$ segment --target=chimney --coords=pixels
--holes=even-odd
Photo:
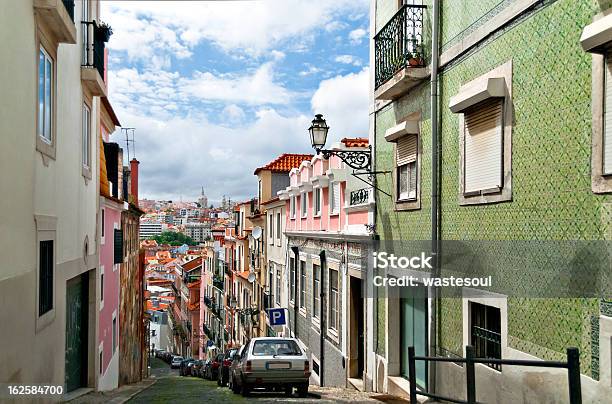
[[[133,204],[138,207],[138,171],[139,161],[134,158],[130,161],[131,181],[131,187],[130,192],[133,198]]]

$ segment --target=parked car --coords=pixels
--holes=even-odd
[[[171,361],[170,364],[172,369],[180,368],[181,362],[183,361],[183,357],[179,356],[174,356]]]
[[[210,359],[205,359],[207,360],[204,360],[202,367],[200,371],[200,377],[204,379],[206,379],[212,362]]]
[[[198,360],[194,362],[192,367],[191,368],[191,376],[196,377],[200,377],[200,371],[202,370],[202,366],[204,363],[204,361],[198,359]]]
[[[228,387],[233,390],[232,381],[233,383],[233,375],[236,367],[239,362],[241,355],[243,351],[246,347],[246,345],[244,345],[240,347],[231,359],[231,364],[229,369],[228,386]]]
[[[310,373],[310,364],[307,356],[295,338],[273,337],[259,337],[251,340],[243,351],[233,373],[232,390],[235,394],[240,393],[244,396],[248,396],[253,389],[260,388],[268,390],[284,389],[286,395],[290,396],[293,392],[293,388],[297,388],[297,392],[300,397],[305,397],[308,392]]]
[[[238,352],[238,348],[233,348],[226,351],[223,357],[222,363],[221,363],[219,371],[219,375],[217,379],[218,385],[222,386],[226,386],[228,382],[229,378],[229,372],[234,356]]]
[[[208,369],[207,377],[205,377],[209,380],[215,380],[218,378],[219,370],[221,364],[223,360],[223,353],[219,353],[212,359],[210,365]]]
[[[187,358],[182,361],[180,367],[179,374],[182,376],[189,376],[190,374],[190,364],[192,364],[195,360],[192,358]]]

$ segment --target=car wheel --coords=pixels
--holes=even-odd
[[[240,386],[240,392],[243,397],[247,397],[250,393],[250,386],[244,381],[243,381]]]
[[[308,387],[309,387],[308,383],[305,383],[298,386],[297,389],[298,396],[302,398],[307,396],[308,392]]]
[[[236,383],[233,377],[232,376],[231,385],[231,389],[234,394],[238,394],[240,392],[239,387]]]
[[[293,390],[292,386],[286,386],[285,389],[285,395],[288,396],[292,396]]]

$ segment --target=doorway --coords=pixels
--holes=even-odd
[[[88,319],[89,305],[88,293],[89,287],[89,277],[87,272],[81,275],[67,281],[66,290],[66,332],[65,375],[66,391],[69,392],[79,388],[87,386],[88,376],[88,329],[89,323]]]
[[[414,346],[416,356],[427,356],[427,292],[426,287],[411,287],[409,291],[403,291],[402,296],[399,303],[400,307],[400,342],[399,346],[400,350],[400,367],[401,375],[408,379],[409,375],[408,347]],[[422,388],[426,388],[427,374],[427,367],[425,361],[416,361],[415,365],[416,375],[416,385]]]
[[[350,276],[350,345],[349,368],[349,378],[363,380],[365,357],[365,326],[364,328],[365,312],[364,308],[365,302],[362,292],[362,280],[356,277]]]

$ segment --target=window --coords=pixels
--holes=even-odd
[[[329,195],[330,193],[330,214],[338,214],[340,210],[340,183],[338,182],[333,182],[330,186]]]
[[[99,356],[99,371],[101,375],[103,372],[103,349],[100,349]]]
[[[276,214],[277,220],[276,226],[277,224],[276,237],[279,242],[281,238],[282,227],[281,220],[281,214],[280,212]]]
[[[503,112],[503,102],[499,99],[493,99],[479,103],[465,111],[464,120],[465,129],[464,150],[465,161],[464,186],[464,194],[477,194],[499,192],[502,187],[503,161],[503,124],[502,120]]]
[[[295,196],[291,196],[290,199],[290,218],[295,219],[296,213],[296,198]]]
[[[90,109],[88,105],[84,103],[83,106],[82,125],[82,159],[83,167],[90,170],[91,164],[90,154],[91,120],[91,113]]]
[[[320,215],[321,213],[321,188],[315,188],[314,191],[314,215]]]
[[[102,209],[101,212],[101,237],[104,238],[105,234],[105,209]]]
[[[306,297],[306,262],[304,261],[300,261],[300,290],[299,307],[305,309]]]
[[[329,324],[330,328],[336,330],[338,329],[339,315],[339,303],[338,280],[338,271],[330,268],[329,275]]]
[[[38,89],[38,113],[37,132],[39,137],[47,144],[52,144],[53,107],[54,73],[53,61],[43,47],[40,47],[39,54]]]
[[[268,234],[270,242],[272,243],[274,238],[274,231],[273,220],[274,216],[271,214],[272,215],[268,215]]]
[[[123,243],[124,245],[123,236],[123,231],[120,229],[114,229],[114,264],[118,264],[123,262]]]
[[[290,298],[291,302],[295,302],[295,260],[294,258],[290,258]]]
[[[470,302],[470,343],[474,348],[476,357],[501,359],[501,312],[499,308],[494,307],[474,302]],[[486,364],[494,369],[501,370],[501,365],[495,364]]]
[[[281,273],[280,268],[277,268],[276,271],[276,290],[275,294],[276,302],[277,305],[280,305],[281,282]]]
[[[300,197],[301,207],[301,217],[306,217],[307,215],[307,193],[302,193]]]
[[[100,267],[100,297],[101,307],[99,308],[102,308],[104,303],[104,267]]]
[[[605,82],[604,109],[603,154],[603,174],[608,175],[612,174],[612,59],[609,54],[606,56],[605,71]]]
[[[312,312],[313,310],[313,317],[320,318],[320,266],[316,264],[313,264],[313,307]]]
[[[113,352],[115,352],[117,347],[117,320],[115,315],[114,314],[112,321],[112,342]]]
[[[53,309],[53,288],[54,282],[53,278],[54,254],[54,245],[53,240],[47,240],[43,241],[40,241],[39,248],[39,317]]]
[[[252,351],[252,356],[298,356],[303,354],[297,343],[293,340],[259,340],[254,343]]]
[[[401,138],[397,141],[396,150],[397,178],[397,201],[407,200],[416,199],[417,193],[417,146],[418,140],[416,135],[408,135]]]

